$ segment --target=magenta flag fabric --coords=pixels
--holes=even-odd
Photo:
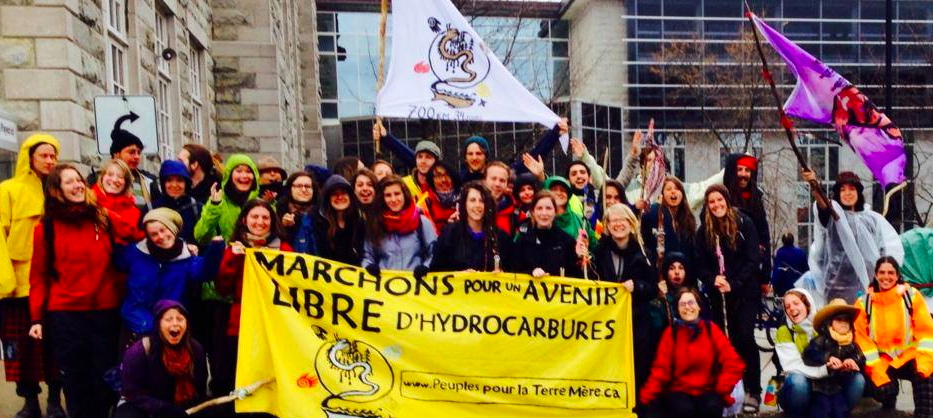
[[[792,117],[833,125],[843,141],[847,143],[866,164],[876,179],[884,186],[906,182],[904,171],[906,156],[902,135],[898,127],[862,93],[842,76],[752,14],[752,19],[759,31],[785,61],[789,69],[797,78],[796,86],[784,105],[785,112]]]

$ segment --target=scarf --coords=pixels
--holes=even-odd
[[[168,249],[164,249],[159,247],[147,237],[146,242],[146,246],[150,254],[161,263],[168,262],[175,259],[182,253],[185,244],[183,240],[179,239],[176,239],[172,247]]]
[[[387,232],[405,235],[412,233],[419,227],[420,221],[420,215],[414,204],[409,204],[408,207],[399,212],[395,212],[387,211],[383,213],[383,223]]]
[[[836,332],[831,326],[827,328],[832,339],[837,342],[839,346],[846,346],[852,344],[853,340],[853,333],[850,327],[849,333],[843,334]]]
[[[162,352],[162,360],[168,374],[175,379],[174,397],[173,398],[175,405],[182,405],[194,399],[196,395],[196,390],[194,385],[193,368],[193,364],[190,351],[186,348],[178,347],[173,347],[165,345]]]
[[[456,206],[459,195],[456,190],[452,190],[446,193],[438,192],[434,192],[440,204],[446,208],[450,208]]]
[[[246,191],[240,191],[236,188],[232,179],[225,184],[223,188],[224,196],[238,207],[242,207],[249,199],[251,192],[252,194],[253,189]],[[255,187],[255,179],[254,181],[254,189]]]
[[[246,243],[249,248],[260,248],[265,247],[271,242],[269,239],[271,233],[267,233],[263,235],[256,235],[246,231]]]
[[[689,321],[689,322],[679,318],[675,318],[674,321],[675,325],[685,327],[691,330],[692,332],[690,337],[690,341],[694,341],[701,331],[700,320],[699,316],[693,321]]]
[[[80,203],[66,202],[56,202],[46,207],[46,216],[57,221],[73,224],[89,220],[95,222],[98,220],[98,207],[88,204],[84,202]]]

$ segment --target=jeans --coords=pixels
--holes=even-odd
[[[801,374],[797,373],[788,373],[778,395],[779,404],[788,417],[805,417],[809,416],[810,405],[812,396],[811,384],[808,378]],[[856,405],[862,396],[866,382],[864,375],[857,373],[853,373],[850,377],[848,382],[844,386],[845,397],[850,410]]]

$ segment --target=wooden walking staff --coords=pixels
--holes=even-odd
[[[215,398],[189,408],[185,411],[187,415],[192,415],[208,407],[219,405],[237,400],[242,400],[251,395],[257,390],[266,385],[275,381],[275,378],[266,378],[251,384],[243,388],[236,389],[226,396]]]
[[[753,19],[750,7],[745,1],[746,15],[751,25],[757,51],[762,63],[762,76],[768,83],[778,111],[781,124],[793,151],[801,167],[806,171],[811,171],[796,143],[796,135],[794,129],[793,123],[786,113],[783,108],[782,102],[774,81],[761,45],[758,31]],[[828,209],[833,219],[838,220],[839,216],[833,209],[827,197],[823,194],[822,187],[817,180],[813,180],[808,182],[817,204],[822,209]]]
[[[377,96],[384,84],[385,47],[386,41],[386,32],[388,9],[388,4],[389,0],[381,0],[381,11],[379,31],[379,56],[377,74],[376,92]],[[380,138],[374,138],[374,155],[380,155]],[[381,116],[376,116],[375,124],[381,128],[383,125]]]

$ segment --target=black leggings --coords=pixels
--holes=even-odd
[[[718,395],[714,393],[705,393],[697,396],[693,396],[682,392],[670,392],[662,395],[653,403],[649,407],[649,416],[654,417],[663,417],[678,418],[685,417],[708,418],[718,418],[722,417],[724,405],[722,398]]]
[[[117,365],[117,354],[120,319],[117,310],[100,311],[60,311],[46,313],[47,337],[51,339],[53,350],[61,372],[67,412],[70,418],[98,418],[108,416],[117,399],[117,393],[104,382],[104,373]]]

